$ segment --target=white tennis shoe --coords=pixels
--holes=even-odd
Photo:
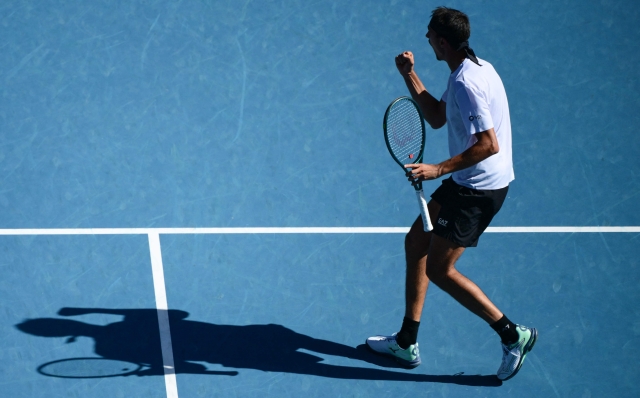
[[[502,344],[503,356],[501,365],[497,372],[497,376],[500,380],[504,381],[508,380],[516,375],[520,369],[527,354],[533,347],[537,339],[537,332],[535,328],[530,328],[523,326],[517,324],[516,329],[519,336],[518,341],[508,346]]]
[[[380,354],[392,357],[401,365],[408,368],[414,368],[420,365],[421,361],[419,353],[418,343],[411,345],[406,349],[402,349],[397,343],[396,338],[397,333],[395,333],[391,336],[377,336],[369,337],[366,341],[367,346],[373,351]]]

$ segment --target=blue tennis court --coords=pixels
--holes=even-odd
[[[408,93],[393,58],[403,50],[413,50],[420,79],[437,98],[444,92],[449,72],[446,63],[436,61],[425,35],[433,5],[422,2],[174,1],[93,2],[9,0],[0,5],[0,126],[0,299],[1,395],[16,397],[267,397],[556,396],[561,397],[638,396],[640,341],[640,166],[638,53],[630,50],[639,39],[640,4],[632,1],[566,2],[453,1],[445,5],[465,11],[472,21],[471,45],[478,56],[491,62],[505,83],[511,114],[515,176],[505,204],[476,248],[467,250],[457,264],[513,321],[538,328],[539,340],[516,377],[501,384],[495,376],[502,354],[496,332],[434,285],[429,288],[418,338],[423,364],[410,371],[365,349],[366,337],[397,332],[404,314],[404,235],[418,213],[414,192],[389,155],[382,135],[382,118],[389,101]],[[426,159],[437,163],[448,157],[446,129],[428,130]],[[424,182],[425,192],[432,193],[441,181]]]

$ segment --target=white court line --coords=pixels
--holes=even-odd
[[[159,235],[156,233],[149,233],[148,235],[152,269],[157,312],[159,325],[160,338],[166,391],[168,398],[178,398],[177,383],[175,371],[173,355],[169,320],[168,315],[168,307],[164,277],[161,251]]]
[[[158,235],[165,234],[383,234],[404,233],[408,232],[409,227],[235,227],[231,228],[80,228],[58,229],[0,229],[0,236],[35,235],[147,235],[154,234]],[[523,226],[519,227],[488,227],[485,232],[490,233],[640,233],[640,226],[552,226],[530,227]]]

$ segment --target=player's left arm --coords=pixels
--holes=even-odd
[[[498,153],[500,149],[494,128],[488,130],[476,133],[475,136],[477,140],[473,145],[463,152],[453,157],[438,164],[410,164],[404,166],[410,170],[409,181],[422,181],[436,179],[444,175],[465,169],[474,165]]]

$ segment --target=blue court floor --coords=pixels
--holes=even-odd
[[[632,1],[452,1],[445,5],[465,11],[472,21],[471,45],[478,56],[492,63],[505,83],[511,113],[515,175],[507,200],[477,248],[467,250],[457,265],[513,321],[539,329],[539,340],[516,377],[501,384],[494,376],[503,353],[494,331],[435,286],[429,288],[418,339],[423,365],[409,371],[369,352],[364,345],[367,336],[397,332],[404,313],[404,232],[417,214],[414,192],[386,151],[381,121],[388,102],[408,92],[393,63],[396,54],[409,49],[415,53],[417,73],[435,97],[443,93],[449,72],[445,64],[436,60],[424,35],[434,4],[416,1],[353,2],[252,1],[117,1],[7,0],[0,5],[0,323],[0,396],[15,397],[504,397],[635,397],[640,395],[640,260],[640,141],[636,133],[640,104],[640,53],[632,50],[639,37],[640,4]],[[439,162],[447,158],[446,129],[427,131],[426,161]],[[430,193],[440,181],[423,184]]]

